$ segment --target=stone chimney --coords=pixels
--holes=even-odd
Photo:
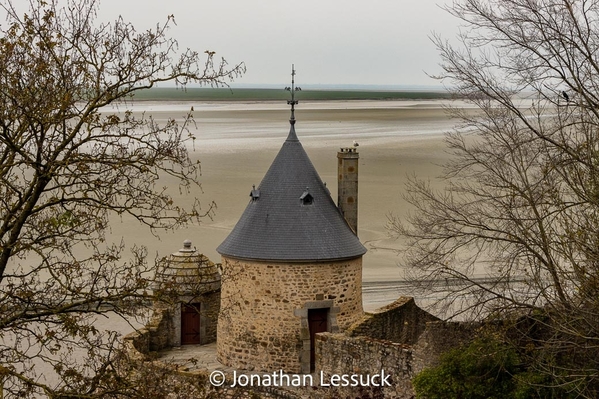
[[[358,168],[359,154],[357,151],[357,143],[352,147],[341,148],[337,155],[338,159],[338,207],[349,225],[356,235],[358,230]]]

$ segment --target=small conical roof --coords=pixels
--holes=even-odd
[[[297,137],[293,123],[291,123],[289,135],[258,188],[254,188],[250,194],[251,200],[234,229],[216,250],[222,255],[240,259],[302,262],[346,259],[360,257],[367,251],[349,226],[332,199],[328,190],[319,176]]]

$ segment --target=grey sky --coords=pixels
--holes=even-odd
[[[439,85],[437,81],[429,78],[426,74],[439,72],[439,58],[435,47],[428,38],[433,30],[448,38],[455,37],[458,21],[439,7],[445,0],[299,0],[295,2],[279,0],[101,0],[100,18],[104,21],[115,18],[120,14],[140,28],[148,28],[166,20],[167,15],[174,14],[177,24],[169,33],[179,41],[180,46],[202,51],[211,50],[231,63],[245,61],[248,73],[238,82],[246,84],[278,84],[288,81],[291,65],[295,63],[298,84],[428,85]]]

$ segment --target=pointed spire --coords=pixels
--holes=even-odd
[[[299,142],[299,140],[297,136],[295,131],[294,124],[291,124],[290,130],[288,136],[286,140],[288,142]]]
[[[284,89],[291,92],[291,100],[288,100],[286,104],[291,105],[291,110],[290,125],[291,125],[289,134],[286,141],[292,141],[296,142],[299,141],[295,132],[295,127],[294,129],[295,122],[295,118],[294,113],[295,109],[295,105],[299,103],[299,101],[295,100],[295,91],[301,91],[301,87],[295,87],[295,83],[294,79],[295,73],[294,64],[292,64],[292,74],[291,72],[292,79],[292,83],[291,87],[287,87]]]
[[[292,79],[292,83],[291,87],[287,87],[284,89],[291,92],[291,100],[288,100],[286,104],[291,105],[291,111],[290,124],[293,125],[295,124],[295,120],[294,111],[295,110],[294,106],[300,102],[296,100],[295,99],[295,91],[301,91],[301,87],[295,87],[294,79],[295,73],[294,64],[292,64],[292,74],[291,72]]]

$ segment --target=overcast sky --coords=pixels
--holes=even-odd
[[[100,19],[105,21],[121,15],[137,27],[146,29],[166,20],[167,15],[174,14],[177,25],[169,33],[179,41],[180,46],[202,51],[211,50],[231,64],[244,61],[248,72],[237,82],[245,84],[279,84],[288,82],[291,64],[295,64],[297,84],[417,85],[440,85],[426,75],[438,72],[439,56],[429,37],[433,31],[449,38],[454,37],[457,31],[458,21],[439,7],[449,0],[299,0],[295,2],[279,0],[101,0]]]

